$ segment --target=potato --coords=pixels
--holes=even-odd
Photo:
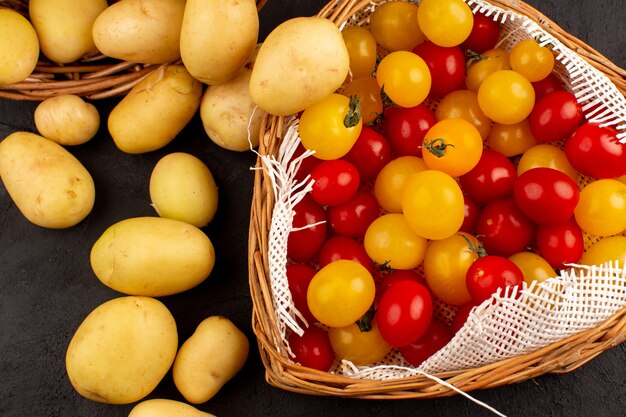
[[[138,217],[120,221],[106,229],[92,247],[90,258],[92,268],[99,280],[112,289],[126,294],[158,297],[179,293],[198,285],[209,276],[214,266],[215,258],[214,248],[209,238],[198,228],[177,220],[154,217]]]
[[[115,404],[127,404],[140,400],[153,391],[169,370],[176,355],[178,338],[175,320],[167,308],[158,300],[147,297],[129,297],[117,298],[103,303],[91,312],[78,327],[69,344],[66,354],[66,370],[71,383],[78,393],[87,398],[99,402]]]
[[[108,5],[106,0],[29,0],[29,13],[30,19],[38,35],[41,49],[44,55],[56,63],[68,63],[78,60],[84,56],[98,53],[92,35],[92,26],[98,15],[106,9]]]
[[[149,188],[152,205],[161,217],[179,220],[200,227],[207,225],[212,219],[217,209],[218,201],[218,190],[211,172],[207,166],[199,159],[192,155],[185,153],[180,152],[167,155],[158,161],[151,174]]]
[[[41,135],[61,145],[79,145],[85,143],[94,137],[99,128],[100,122],[99,114],[97,109],[93,104],[85,102],[81,97],[74,95],[61,95],[43,100],[37,107],[34,114],[34,119],[37,129]]]
[[[181,57],[185,66],[194,77],[204,83],[211,85],[223,83],[233,77],[245,64],[255,49],[258,40],[259,20],[255,0],[188,0],[185,9],[181,31],[180,46]]]
[[[13,10],[5,8],[0,8],[0,85],[20,82],[26,79],[34,70],[39,57],[39,43],[36,32],[30,22],[20,14]]]
[[[180,348],[173,365],[173,377],[176,387],[189,403],[197,404],[205,402],[212,398],[222,387],[229,380],[236,375],[243,366],[247,358],[249,350],[249,342],[245,335],[228,319],[222,316],[213,316],[202,321],[190,338],[186,340]]]
[[[212,414],[203,412],[192,406],[182,402],[165,399],[150,399],[137,404],[131,411],[128,417],[216,417]]]
[[[22,214],[32,223],[42,227],[58,229],[71,227],[83,220],[92,210],[95,199],[95,189],[92,177],[82,164],[63,147],[54,142],[29,132],[15,132],[0,142],[0,177],[13,201]]]
[[[222,84],[208,87],[203,96],[200,106],[200,115],[205,130],[210,139],[219,146],[226,149],[236,151],[245,151],[258,146],[261,122],[266,113],[253,103],[249,91],[249,83],[252,70],[245,66],[234,78]]]
[[[113,4],[98,16],[93,26],[93,36],[95,44],[102,53],[108,56],[127,61],[150,64],[159,64],[177,61],[180,57],[180,34],[185,6],[185,0],[152,0],[148,2],[143,0],[122,0]]]
[[[252,73],[250,83],[250,94],[254,103],[271,115],[284,116],[297,113],[321,100],[339,88],[348,75],[349,65],[349,56],[341,33],[335,24],[329,20],[321,17],[297,17],[283,22],[269,34],[259,50]]]
[[[184,128],[194,115],[200,104],[202,93],[202,84],[191,76],[183,65],[166,65],[160,67],[139,83],[117,104],[111,112],[108,119],[108,129],[117,147],[124,152],[131,154],[138,154],[157,150],[168,144]]]

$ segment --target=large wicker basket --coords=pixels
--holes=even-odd
[[[383,380],[350,377],[334,373],[318,371],[295,364],[289,357],[275,312],[276,308],[272,295],[272,277],[270,273],[269,234],[276,199],[274,185],[260,157],[255,178],[249,239],[249,280],[253,304],[252,326],[257,337],[261,357],[266,369],[266,379],[271,385],[290,391],[309,394],[380,399],[447,397],[456,393],[446,383],[466,392],[478,389],[490,388],[522,381],[547,373],[563,373],[572,371],[606,350],[619,344],[626,340],[626,307],[622,309],[600,325],[558,341],[536,351],[475,368],[438,373],[433,376],[445,381],[443,385],[428,377],[419,375]],[[626,90],[626,72],[581,41],[568,34],[553,22],[533,8],[517,0],[489,0],[489,3],[506,11],[516,12],[529,18],[603,74],[614,84],[623,96]],[[281,117],[268,117],[262,127],[259,155],[277,157],[288,119]],[[372,3],[367,0],[332,0],[318,15],[331,19],[340,27],[351,18],[361,13]]]
[[[16,100],[41,100],[63,94],[72,94],[81,96],[91,99],[101,99],[125,94],[151,72],[161,65],[155,64],[150,65],[118,60],[100,54],[85,58],[73,63],[63,65],[52,62],[42,55],[33,73],[24,81],[14,84],[0,85],[0,97]],[[28,0],[0,0],[0,7],[6,7],[16,10],[28,18]],[[257,10],[261,9],[268,0],[256,0]]]

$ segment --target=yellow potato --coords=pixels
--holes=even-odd
[[[314,104],[337,90],[346,78],[349,68],[349,56],[341,33],[335,24],[327,19],[319,17],[297,17],[283,22],[269,34],[259,50],[252,73],[250,83],[250,94],[253,100],[260,108],[273,115],[284,116],[297,113]]]
[[[111,112],[108,119],[108,129],[117,147],[124,152],[132,154],[144,153],[159,149],[168,144],[184,128],[194,115],[200,104],[202,92],[202,84],[191,76],[183,65],[167,65],[160,67],[139,83],[119,102]]]
[[[150,399],[137,404],[131,411],[128,417],[216,417],[212,414],[201,411],[194,407],[185,403],[177,401],[165,399]]]
[[[33,71],[37,63],[39,56],[39,43],[36,32],[30,22],[16,11],[5,8],[0,8],[0,85],[20,82],[27,78]]]
[[[62,95],[50,98],[41,102],[37,107],[34,114],[34,120],[38,131],[44,137],[62,145],[79,145],[85,143],[94,137],[99,128],[100,122],[99,114],[97,109],[93,104],[85,102],[81,97],[74,95]]]
[[[15,132],[0,142],[0,176],[9,194],[20,211],[29,221],[39,226],[49,228],[67,228],[75,225],[85,218],[92,210],[95,198],[95,189],[92,177],[82,164],[63,147],[52,141],[35,134],[27,132]]]
[[[222,84],[208,87],[203,96],[200,107],[200,115],[205,130],[210,139],[219,146],[226,149],[236,151],[245,151],[258,145],[261,122],[266,113],[252,102],[249,91],[249,85],[251,73],[251,69],[244,67],[234,78]]]
[[[140,400],[153,391],[169,370],[175,357],[178,344],[178,338],[175,320],[167,308],[158,300],[147,297],[121,297],[106,302],[95,309],[86,317],[76,331],[69,344],[66,354],[66,369],[71,383],[79,394],[94,401],[115,404],[127,404]]]
[[[113,4],[98,16],[93,26],[93,38],[98,49],[105,55],[127,61],[151,64],[169,63],[180,59],[180,34],[185,6],[185,0],[122,0]]]
[[[209,276],[213,268],[215,260],[214,248],[209,238],[199,229],[194,226],[175,220],[156,217],[140,217],[123,220],[109,227],[93,245],[90,256],[91,266],[98,279],[114,290],[131,295],[154,296],[154,297],[170,295],[185,291],[199,284]]]
[[[173,377],[176,387],[189,403],[197,404],[205,402],[212,398],[222,387],[225,383],[236,375],[245,363],[249,350],[249,343],[245,335],[226,317],[218,316],[212,316],[201,322],[194,333],[180,348],[173,365]]]
[[[213,218],[218,206],[218,190],[211,171],[201,160],[190,154],[178,152],[167,155],[158,161],[151,174],[149,188],[152,205],[161,217],[179,220],[200,227],[207,225]]]
[[[259,19],[255,0],[188,0],[185,9],[181,31],[180,46],[181,57],[185,66],[193,76],[204,83],[211,85],[223,83],[234,76],[245,64],[255,49],[258,39]]]
[[[41,49],[45,56],[58,63],[68,63],[78,60],[84,56],[96,53],[97,49],[92,36],[92,27],[95,20],[108,6],[107,0],[29,0],[29,13],[30,19],[38,35]]]

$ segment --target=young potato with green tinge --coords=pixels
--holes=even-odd
[[[197,227],[177,220],[155,217],[138,217],[120,221],[109,227],[93,245],[90,256],[92,269],[100,281],[114,290],[131,295],[159,297],[180,293],[194,287],[204,281],[211,273],[215,260],[214,248],[209,238]]]
[[[41,49],[44,55],[53,61],[62,64],[73,62],[81,58],[98,52],[92,36],[92,27],[95,20],[108,6],[107,0],[29,0],[29,13],[30,19],[38,35]]]
[[[92,210],[95,199],[95,187],[92,177],[78,159],[57,143],[30,132],[14,132],[0,143],[0,177],[13,201],[22,214],[32,223],[41,227],[58,229],[72,227],[84,219]]]
[[[175,358],[178,344],[177,328],[174,318],[164,304],[155,299],[147,297],[120,297],[106,302],[94,309],[82,322],[71,339],[66,354],[66,370],[72,385],[80,395],[95,401],[113,404],[128,404],[139,400],[150,394],[168,372]]]
[[[34,114],[34,119],[37,129],[42,136],[59,144],[68,146],[75,145],[79,145],[87,142],[95,136],[100,126],[100,117],[97,108],[92,104],[85,101],[80,97],[75,95],[60,95],[43,100],[37,107]]]
[[[117,147],[124,152],[131,154],[138,154],[153,151],[163,147],[173,140],[176,136],[190,121],[199,107],[202,93],[202,84],[191,76],[183,65],[164,65],[157,69],[135,86],[131,90],[114,108],[111,112],[108,119],[108,129]]]
[[[259,27],[259,18],[255,0],[188,0],[186,4],[181,31],[180,44],[180,49],[182,60],[185,66],[194,77],[204,83],[211,85],[220,84],[232,78],[246,63],[252,54],[257,44]]]
[[[173,378],[176,386],[185,399],[193,404],[204,403],[210,399],[221,389],[224,384],[235,376],[244,365],[249,352],[249,343],[246,337],[228,318],[221,316],[212,316],[201,322],[192,336],[183,343],[179,350],[173,365]]]
[[[111,57],[132,62],[151,64],[162,64],[177,61],[180,57],[180,34],[185,6],[185,0],[152,0],[148,2],[143,0],[122,0],[113,4],[100,14],[94,23],[92,32],[95,44],[102,53]]]
[[[151,174],[149,188],[152,205],[160,217],[173,219],[188,223],[198,227],[206,226],[213,218],[218,206],[218,189],[212,174],[208,167],[199,159],[187,153],[178,152],[167,155],[157,162]]]
[[[254,103],[269,114],[280,116],[295,114],[320,101],[337,90],[347,77],[349,69],[349,55],[341,33],[333,21],[320,17],[297,17],[283,22],[271,32],[261,46],[255,62],[250,81],[250,95]]]
[[[39,43],[36,32],[30,22],[24,17],[16,11],[6,8],[0,8],[0,85],[21,82],[31,75],[37,63],[39,56]]]
[[[150,399],[138,403],[131,411],[128,417],[216,417],[212,414],[208,413],[199,410],[191,405],[178,401],[166,399]]]

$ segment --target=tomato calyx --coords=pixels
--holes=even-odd
[[[387,260],[382,263],[378,263],[374,261],[375,266],[380,272],[385,273],[390,273],[394,270],[393,269],[390,264],[391,264],[391,260]]]
[[[447,144],[444,138],[436,138],[432,140],[424,142],[422,148],[424,148],[432,154],[438,158],[445,156],[446,151],[447,147],[455,147],[455,144]]]
[[[384,90],[384,85],[383,85],[380,90],[381,100],[382,100],[383,108],[390,107],[398,107],[396,103],[394,103]]]
[[[344,119],[344,125],[347,129],[353,127],[357,125],[361,119],[360,101],[357,95],[351,95],[350,97],[348,113]]]
[[[476,253],[480,259],[481,258],[487,256],[488,254],[482,243],[481,244],[480,242],[478,246],[475,246],[471,240],[466,236],[462,234],[458,234],[467,242],[468,246],[468,249],[472,252]]]
[[[376,310],[372,307],[362,316],[363,317],[355,322],[355,323],[361,332],[369,332],[372,328],[372,322],[375,316],[375,314]]]
[[[477,62],[485,60],[490,59],[490,57],[485,55],[482,55],[471,50],[472,49],[467,49],[465,52],[465,56],[468,58],[466,62],[466,72],[469,68],[472,63]]]

